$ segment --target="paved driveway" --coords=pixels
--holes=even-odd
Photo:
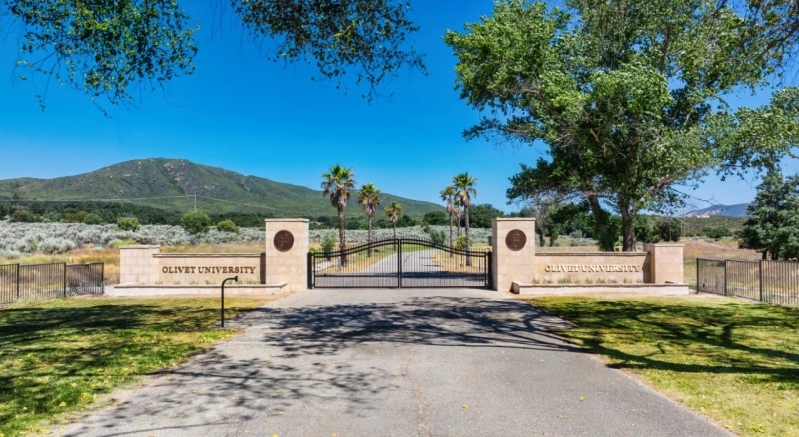
[[[607,368],[600,360],[560,341],[548,331],[564,327],[564,323],[502,293],[477,289],[443,290],[314,290],[301,292],[272,303],[232,323],[247,329],[176,370],[149,378],[140,387],[115,395],[122,403],[98,411],[55,434],[78,436],[223,436],[236,435],[281,436],[609,436],[722,436],[726,432],[615,370]]]

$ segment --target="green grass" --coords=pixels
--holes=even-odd
[[[529,301],[534,305],[575,323],[577,328],[562,332],[562,336],[607,358],[610,366],[634,373],[647,383],[740,435],[799,435],[799,310],[761,305],[721,298],[660,298],[616,299],[563,297],[548,297]]]
[[[8,437],[36,433],[51,423],[67,420],[75,413],[90,408],[97,398],[117,387],[129,384],[154,371],[175,365],[185,358],[232,334],[235,330],[212,328],[219,317],[219,298],[147,299],[117,299],[95,298],[60,300],[0,311],[0,437]],[[228,317],[262,305],[267,299],[241,298],[227,298],[226,313]]]

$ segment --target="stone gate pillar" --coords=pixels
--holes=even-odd
[[[535,249],[535,218],[494,218],[492,222],[492,280],[494,289],[501,291],[510,291],[512,282],[530,283],[534,275]]]
[[[266,236],[265,247],[264,277],[267,284],[287,283],[286,290],[291,291],[305,290],[307,286],[307,254],[309,250],[309,219],[265,219]]]

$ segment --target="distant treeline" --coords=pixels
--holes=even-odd
[[[9,217],[12,221],[29,222],[76,222],[92,224],[115,224],[120,217],[135,217],[143,224],[180,225],[181,216],[187,211],[173,211],[125,202],[46,202],[17,199],[0,200],[0,218]],[[682,236],[706,236],[714,238],[733,236],[744,220],[726,217],[712,217],[708,219],[687,218],[671,219],[664,217],[654,217],[640,216],[636,223],[636,234],[639,242],[663,241],[675,241]],[[591,213],[577,210],[554,218],[543,232],[551,245],[560,235],[598,239]],[[239,227],[262,227],[265,218],[275,218],[273,213],[227,213],[208,214],[214,223],[224,220],[231,220]],[[492,218],[509,216],[489,204],[477,204],[470,207],[470,225],[474,228],[491,228]],[[449,217],[442,207],[441,211],[428,212],[420,219],[405,214],[397,221],[397,227],[404,227],[432,225],[449,226]],[[331,210],[331,215],[308,217],[311,229],[337,229],[338,218]],[[345,226],[349,230],[363,230],[367,228],[367,216],[348,215]],[[391,222],[378,210],[373,217],[372,226],[376,229],[392,228]],[[534,217],[532,211],[524,209],[509,215],[519,217]],[[612,216],[610,226],[620,226],[620,217]],[[453,226],[458,226],[458,218],[453,215]],[[460,226],[464,225],[465,217],[460,217]],[[536,231],[541,234],[540,228]]]
[[[48,202],[17,200],[2,200],[0,204],[0,218],[9,217],[11,221],[28,222],[66,222],[96,224],[115,224],[120,217],[135,217],[143,224],[154,224],[179,225],[183,212],[169,211],[148,206],[116,202]],[[214,222],[229,219],[241,227],[256,227],[263,226],[263,219],[272,217],[272,214],[236,213],[229,212],[210,215]]]

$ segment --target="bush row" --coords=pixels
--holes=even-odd
[[[262,242],[265,238],[264,230],[257,228],[238,228],[228,225],[229,231],[221,231],[213,227],[207,233],[191,234],[182,227],[166,225],[142,225],[136,230],[123,230],[115,225],[91,225],[80,223],[13,223],[0,221],[0,257],[9,258],[36,252],[51,254],[63,253],[75,248],[87,245],[102,246],[116,246],[125,242],[170,246],[181,245],[215,244],[241,242]],[[397,228],[397,237],[430,239],[431,231],[439,234],[444,232],[446,241],[449,235],[447,226],[432,226],[424,227]],[[353,243],[363,243],[367,241],[367,230],[348,230],[347,241]],[[337,241],[339,232],[331,230],[311,230],[310,237],[311,242],[321,242],[323,235],[329,235]],[[472,240],[476,243],[487,243],[488,236],[492,233],[490,229],[477,228],[472,230]],[[374,240],[393,238],[393,229],[377,229],[372,232]]]

